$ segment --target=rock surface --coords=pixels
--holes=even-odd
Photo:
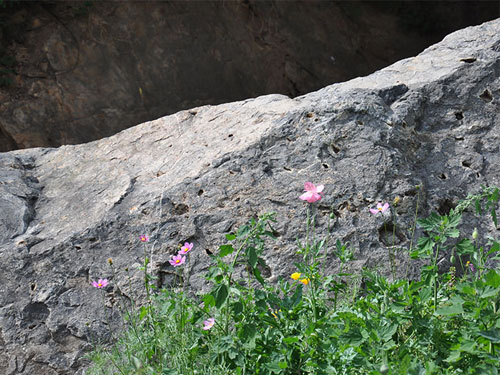
[[[330,212],[334,212],[334,237],[351,243],[357,256],[351,268],[376,267],[387,273],[387,244],[383,220],[367,210],[377,202],[401,198],[397,211],[397,245],[408,246],[419,190],[421,215],[433,210],[445,211],[482,184],[500,186],[500,20],[455,32],[414,58],[405,59],[371,75],[342,83],[293,99],[277,94],[227,104],[194,108],[133,127],[112,137],[81,145],[21,150],[0,154],[0,373],[10,375],[82,374],[88,364],[83,355],[95,341],[110,339],[107,315],[113,331],[120,325],[114,305],[118,289],[126,296],[141,298],[141,272],[137,270],[145,252],[138,238],[143,233],[152,237],[147,249],[153,255],[151,272],[158,276],[158,286],[170,285],[169,259],[185,241],[194,242],[190,265],[190,283],[195,290],[205,287],[202,276],[209,262],[207,251],[216,251],[224,235],[258,213],[277,211],[279,237],[267,250],[268,268],[264,275],[272,281],[293,271],[296,237],[303,238],[306,204],[298,199],[305,181],[325,184],[325,198],[318,203],[319,233],[325,233]],[[104,294],[105,309],[99,292],[90,281],[105,277],[111,280]],[[408,262],[407,253],[397,253],[398,270],[408,265],[412,276],[418,272],[417,266]],[[483,223],[481,236],[499,237],[499,229]],[[330,257],[329,270],[339,265]],[[116,273],[106,263],[112,257]],[[126,267],[133,285],[129,288]]]
[[[0,152],[32,147],[49,147],[87,142],[111,135],[131,126],[188,108],[208,104],[216,104],[274,93],[295,97],[331,84],[371,73],[402,58],[415,55],[453,30],[500,16],[497,2],[394,2],[384,5],[371,2],[313,2],[252,1],[155,2],[141,1],[118,2],[86,1],[57,2],[52,1],[24,2],[5,1],[10,7],[0,9]],[[3,77],[13,80],[9,87],[1,87]],[[16,73],[4,75],[5,68]]]

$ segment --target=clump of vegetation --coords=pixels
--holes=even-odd
[[[144,284],[151,301],[136,310],[125,313],[129,328],[112,347],[98,346],[90,356],[94,364],[87,374],[215,374],[317,374],[497,374],[500,366],[500,276],[497,264],[500,243],[494,239],[479,243],[476,229],[471,235],[460,234],[460,223],[468,207],[474,205],[477,214],[490,213],[494,224],[498,226],[496,213],[499,197],[499,188],[484,188],[480,194],[468,196],[446,215],[433,214],[416,222],[426,234],[418,239],[416,246],[407,250],[412,258],[426,261],[419,280],[387,278],[373,270],[357,275],[345,272],[349,261],[353,259],[353,248],[337,240],[331,244],[329,238],[315,239],[315,203],[322,198],[323,186],[306,183],[306,191],[300,198],[308,202],[307,235],[303,242],[298,241],[298,253],[302,257],[294,273],[272,285],[262,277],[260,269],[270,255],[265,249],[267,244],[274,236],[275,214],[262,215],[225,237],[227,241],[212,258],[213,264],[205,276],[212,286],[209,293],[193,296],[186,293],[184,287],[156,290],[151,283],[152,277],[146,272],[148,261],[146,250],[144,261]],[[180,273],[194,244],[185,243],[181,250],[169,263]],[[323,271],[325,258],[333,253],[341,265],[338,273],[325,275]],[[453,266],[446,272],[438,272],[438,263],[445,257],[451,257],[451,264],[460,265],[464,272],[459,274]],[[390,215],[390,205],[381,203],[370,210],[375,215]],[[103,288],[109,281],[101,279],[93,283],[96,288]],[[150,239],[144,235],[140,241],[147,243]]]

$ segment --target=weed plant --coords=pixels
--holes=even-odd
[[[491,238],[484,244],[479,243],[476,229],[470,237],[460,233],[460,224],[467,209],[473,205],[478,216],[488,212],[497,227],[496,209],[499,199],[499,188],[484,188],[479,194],[468,196],[446,215],[434,214],[415,223],[425,232],[408,251],[410,257],[426,261],[418,280],[387,278],[375,271],[363,271],[361,275],[345,273],[353,252],[349,245],[336,241],[330,245],[329,238],[317,239],[315,233],[315,202],[321,199],[323,187],[306,182],[306,193],[299,197],[308,202],[307,231],[305,242],[298,241],[298,252],[302,257],[294,273],[270,285],[259,272],[264,262],[266,245],[274,236],[275,214],[265,214],[241,227],[234,233],[226,234],[227,241],[212,258],[212,265],[205,276],[211,286],[211,292],[193,296],[185,292],[186,287],[155,290],[151,283],[152,277],[146,272],[148,259],[144,260],[144,283],[150,302],[124,314],[129,327],[111,347],[99,346],[89,355],[94,365],[87,371],[89,375],[131,374],[164,375],[214,374],[260,375],[283,374],[497,374],[500,367],[500,277],[498,266],[499,241]],[[180,271],[194,245],[186,243],[179,253],[169,262]],[[324,262],[332,252],[340,264],[339,273],[325,275]],[[445,272],[437,270],[439,262],[446,258],[453,265]],[[381,204],[371,210],[373,214],[384,214],[389,206]],[[391,273],[394,273],[393,254],[390,250]],[[98,288],[108,281],[100,280],[93,285]]]

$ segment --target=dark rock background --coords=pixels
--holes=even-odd
[[[477,192],[481,185],[500,186],[500,19],[453,33],[413,58],[405,59],[373,74],[291,99],[283,95],[270,95],[226,104],[193,108],[124,130],[108,138],[80,145],[20,150],[0,154],[0,375],[81,375],[88,364],[82,355],[98,340],[109,341],[109,332],[119,330],[117,302],[119,298],[144,300],[140,267],[145,252],[138,236],[146,233],[152,238],[146,249],[152,258],[150,272],[158,277],[158,286],[172,286],[173,279],[168,260],[186,240],[195,244],[185,276],[194,290],[207,288],[203,275],[210,263],[209,252],[214,252],[224,241],[224,235],[260,213],[276,211],[278,239],[266,249],[267,266],[263,275],[271,282],[294,271],[297,238],[304,239],[306,204],[298,199],[305,181],[325,184],[325,198],[317,204],[319,236],[326,233],[330,213],[334,213],[332,238],[351,243],[356,256],[349,268],[356,273],[364,266],[389,275],[387,226],[393,221],[369,214],[368,209],[379,201],[401,200],[395,211],[398,237],[394,248],[399,276],[417,276],[421,265],[410,261],[407,253],[419,194],[419,215],[423,216],[435,209],[444,213],[470,192]],[[462,230],[466,236],[477,226],[482,244],[490,236],[498,240],[500,233],[488,217],[478,221],[466,216]],[[111,280],[103,300],[90,281],[105,277]],[[338,262],[330,253],[326,265],[327,272],[338,270]],[[115,273],[109,267],[106,259],[113,258]],[[449,267],[444,257],[442,267]]]
[[[86,142],[114,134],[128,127],[184,109],[207,104],[216,104],[274,93],[295,97],[331,84],[368,74],[402,58],[415,55],[453,30],[480,23],[500,16],[498,1],[364,2],[296,1],[172,1],[108,2],[96,1],[74,2],[44,1],[30,2],[3,0],[0,9],[0,140],[0,151],[41,146],[45,147]]]

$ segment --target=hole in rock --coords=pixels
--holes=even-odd
[[[462,120],[464,117],[463,112],[462,112],[458,111],[460,112],[455,112],[455,116],[457,120]]]
[[[463,58],[459,60],[466,63],[472,63],[476,61],[477,59],[473,57],[469,57],[471,58]]]
[[[480,96],[480,98],[484,100],[486,102],[491,102],[493,98],[491,93],[487,89],[483,91],[483,92]]]
[[[328,167],[330,166],[326,163],[322,163],[322,166],[326,169],[330,168]]]
[[[448,179],[447,178],[447,176],[443,173],[442,173],[437,177],[440,178],[442,180]]]
[[[203,189],[200,189],[197,194],[199,196],[203,195],[204,191]]]
[[[291,169],[287,167],[282,167],[285,169],[283,170],[290,171],[291,171]]]
[[[400,229],[391,222],[387,222],[379,228],[379,241],[388,247],[398,245],[404,242],[405,238],[404,234],[400,230]]]
[[[470,168],[471,166],[471,162],[466,160],[464,160],[463,162],[462,160],[462,165],[465,167]]]
[[[448,215],[452,209],[453,209],[457,206],[449,199],[444,199],[439,202],[439,206],[437,209],[438,213],[441,215]]]
[[[176,204],[174,207],[174,213],[177,215],[181,215],[186,213],[189,211],[189,207],[187,205],[180,203],[182,204]]]
[[[338,154],[340,152],[340,148],[335,144],[333,143],[329,145],[331,146],[330,147],[332,151],[336,154]]]

